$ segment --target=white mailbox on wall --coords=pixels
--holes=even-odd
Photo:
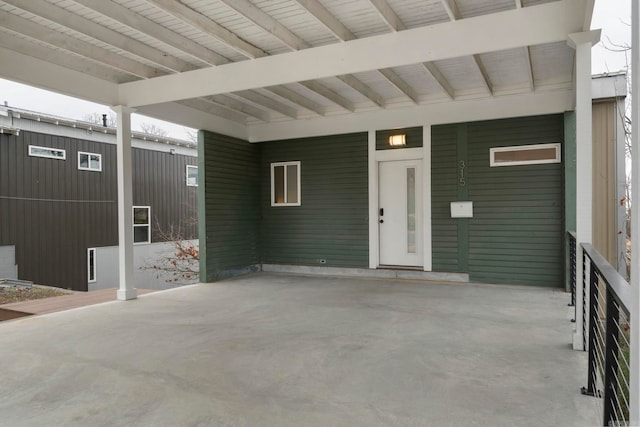
[[[473,201],[456,201],[450,203],[451,215],[452,218],[473,218]]]

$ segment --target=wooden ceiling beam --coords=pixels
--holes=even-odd
[[[181,51],[206,64],[213,65],[220,65],[230,62],[227,58],[201,45],[150,20],[139,14],[137,14],[115,2],[111,0],[73,0],[77,3],[115,21],[155,39],[165,44]]]
[[[249,58],[259,58],[267,55],[265,52],[242,39],[235,34],[218,24],[214,21],[178,1],[172,0],[145,0],[149,3],[157,8],[162,10],[178,19],[191,25],[197,29],[215,38],[241,54]]]
[[[386,0],[369,0],[385,23],[393,32],[405,30],[406,26],[402,22],[393,9]]]
[[[15,33],[24,35],[30,38],[87,58],[96,62],[141,78],[150,78],[160,76],[167,73],[165,71],[148,66],[124,57],[108,50],[94,45],[71,36],[53,31],[24,18],[18,16],[4,11],[0,11],[0,27],[3,27]]]
[[[294,119],[297,119],[297,110],[255,91],[244,90],[246,91],[242,91],[234,92],[232,95],[238,96],[247,100],[259,106],[267,108]]]
[[[337,105],[351,112],[355,112],[355,107],[351,101],[345,98],[339,94],[321,84],[316,81],[303,81],[298,83],[299,84],[316,93],[322,96]]]
[[[170,71],[179,72],[192,70],[197,68],[182,60],[169,56],[165,53],[119,33],[73,13],[65,9],[56,6],[44,0],[5,0],[6,3],[52,22],[60,25],[104,43],[153,63]],[[48,32],[56,32],[49,28]]]
[[[451,100],[455,99],[455,91],[446,78],[438,68],[433,62],[427,62],[422,64],[427,71],[434,79],[448,96]]]

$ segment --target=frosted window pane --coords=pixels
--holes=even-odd
[[[285,203],[284,182],[284,166],[275,166],[274,169],[274,203]]]
[[[298,184],[297,180],[298,176],[298,169],[297,165],[287,165],[287,203],[298,203]]]
[[[415,201],[415,168],[408,168],[407,171],[407,253],[416,253],[416,233],[415,214],[416,210]]]

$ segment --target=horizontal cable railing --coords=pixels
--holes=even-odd
[[[590,244],[581,244],[583,251],[583,271],[585,319],[587,343],[588,355],[588,370],[587,387],[581,389],[583,393],[603,400],[600,405],[603,426],[627,426],[629,418],[629,381],[630,359],[630,324],[629,309],[631,302],[631,288],[621,275]]]

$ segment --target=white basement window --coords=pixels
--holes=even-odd
[[[549,144],[539,144],[518,146],[500,147],[490,148],[490,167],[525,165],[555,163],[561,162],[561,143],[551,143]]]
[[[102,171],[102,158],[101,154],[84,152],[78,152],[78,170],[98,171]]]
[[[37,146],[33,145],[29,145],[28,150],[29,156],[38,157],[66,160],[66,151],[62,149],[58,149],[54,148]]]
[[[193,165],[187,165],[186,168],[186,185],[188,186],[192,186],[197,187],[198,185],[198,167]]]
[[[88,282],[91,283],[96,282],[96,273],[97,269],[96,256],[96,248],[88,248],[87,253]]]
[[[290,162],[280,162],[271,164],[271,206],[301,206],[300,196],[301,192],[300,183],[300,161],[294,161]]]
[[[134,244],[146,244],[151,243],[150,212],[150,206],[133,206],[133,240]]]

